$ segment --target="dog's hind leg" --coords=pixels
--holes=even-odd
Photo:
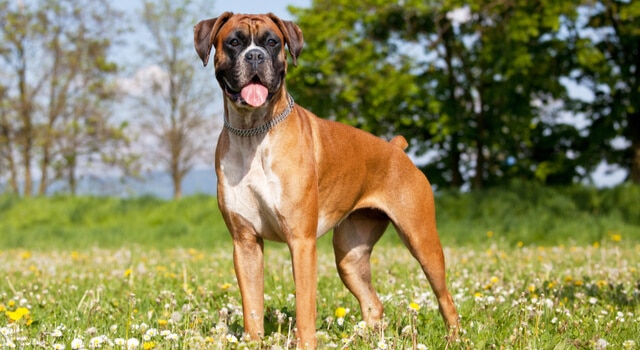
[[[411,253],[418,261],[430,284],[439,304],[439,310],[450,333],[455,336],[459,328],[458,314],[451,295],[446,286],[445,261],[441,243],[437,233],[435,219],[435,206],[432,199],[428,200],[428,196],[415,196],[416,200],[407,204],[401,216],[402,220],[392,217],[392,221],[403,243],[407,246]]]
[[[375,325],[382,319],[383,307],[372,285],[370,266],[370,257],[373,247],[383,234],[388,225],[389,221],[385,214],[372,210],[360,210],[351,214],[334,229],[333,243],[337,268],[341,279],[345,285],[357,299],[360,305],[363,319],[370,325]]]

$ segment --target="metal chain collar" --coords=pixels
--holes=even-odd
[[[238,136],[245,137],[249,137],[259,135],[267,132],[278,124],[286,118],[290,113],[294,105],[294,101],[292,97],[288,93],[288,105],[283,112],[276,117],[270,120],[266,123],[260,126],[248,129],[241,129],[233,127],[225,116],[224,121],[224,126],[232,133]]]

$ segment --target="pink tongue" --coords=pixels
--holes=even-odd
[[[244,100],[249,104],[255,107],[262,105],[266,101],[268,94],[267,88],[260,84],[255,83],[251,83],[244,87],[241,91],[241,95]]]

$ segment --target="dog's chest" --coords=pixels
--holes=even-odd
[[[278,176],[274,173],[272,165],[273,161],[272,155],[268,148],[263,146],[269,142],[262,142],[258,144],[254,144],[247,140],[239,147],[231,146],[229,150],[220,160],[220,169],[223,175],[219,180],[224,192],[223,200],[226,210],[240,216],[253,225],[256,232],[265,238],[279,240],[280,231],[271,224],[277,221],[278,206],[281,202],[282,192],[281,182]]]

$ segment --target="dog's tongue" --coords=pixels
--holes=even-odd
[[[255,107],[261,106],[266,100],[268,95],[268,91],[267,88],[260,84],[256,83],[250,83],[241,90],[241,95],[244,100],[249,104]]]

